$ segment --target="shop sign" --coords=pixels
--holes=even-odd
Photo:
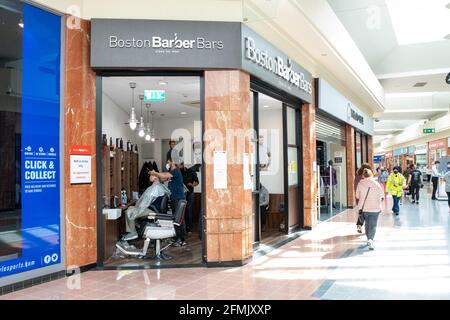
[[[395,149],[393,153],[394,157],[395,156],[407,155],[408,153],[408,148],[406,147],[402,147],[404,148]]]
[[[429,149],[432,150],[446,149],[448,147],[448,143],[447,139],[441,139],[429,143]]]
[[[419,145],[415,145],[415,149],[414,153],[417,155],[422,154],[426,154],[427,152],[427,146],[426,144],[423,144]]]
[[[341,163],[343,162],[342,157],[336,157],[335,156],[334,161],[336,164]]]
[[[92,155],[92,148],[88,146],[71,146],[70,151],[70,184],[84,184],[92,182],[92,167],[91,163]]]
[[[148,20],[106,19],[91,19],[91,67],[97,69],[131,69],[140,70],[144,69],[185,70],[228,69],[242,69],[273,86],[308,103],[312,103],[312,75],[286,55],[246,26],[238,22],[173,21]]]
[[[318,108],[326,112],[331,116],[351,125],[352,126],[370,135],[374,135],[374,128],[373,119],[363,112],[342,95],[332,86],[322,79],[318,79],[317,90],[318,104]]]
[[[376,163],[380,163],[382,160],[382,155],[375,155],[373,158],[373,162]]]

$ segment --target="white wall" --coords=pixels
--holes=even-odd
[[[112,137],[114,145],[116,142],[116,138],[122,138],[124,142],[124,148],[126,148],[126,144],[129,139],[132,144],[136,144],[139,140],[136,131],[132,131],[129,126],[125,124],[129,119],[129,115],[121,108],[110,98],[105,94],[103,92],[102,99],[102,133],[107,135],[108,143],[109,145],[109,138]]]
[[[283,158],[283,131],[282,110],[274,110],[266,111],[261,107],[259,115],[259,123],[260,135],[263,129],[273,129],[278,131],[279,135],[272,135],[273,139],[270,143],[270,149],[272,158],[270,163],[273,164],[269,167],[269,171],[260,171],[260,181],[268,190],[272,194],[284,194],[284,181]]]

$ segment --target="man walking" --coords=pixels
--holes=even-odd
[[[416,168],[415,165],[411,165],[411,169],[408,179],[408,184],[410,188],[412,199],[412,203],[415,204],[413,203],[419,204],[419,195],[420,189],[422,185],[422,175],[421,171]]]
[[[440,163],[439,161],[436,161],[432,167],[432,172],[431,177],[433,189],[432,190],[432,200],[436,200],[436,193],[438,189],[438,184],[440,175],[438,169],[438,167]]]

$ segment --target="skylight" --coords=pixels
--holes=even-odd
[[[446,8],[450,1],[448,0],[386,0],[387,7],[389,12],[396,36],[398,44],[402,45],[440,41],[450,41],[443,38],[450,33],[450,9]]]

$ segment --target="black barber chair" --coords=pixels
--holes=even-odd
[[[178,205],[172,213],[172,215],[164,214],[156,214],[156,223],[149,224],[145,227],[143,236],[146,240],[144,241],[156,240],[155,256],[151,257],[151,259],[164,260],[168,260],[173,258],[165,254],[162,252],[172,244],[172,242],[161,248],[161,240],[164,240],[172,238],[176,236],[175,226],[180,226],[184,219],[184,215],[187,203],[186,199],[178,202]]]

